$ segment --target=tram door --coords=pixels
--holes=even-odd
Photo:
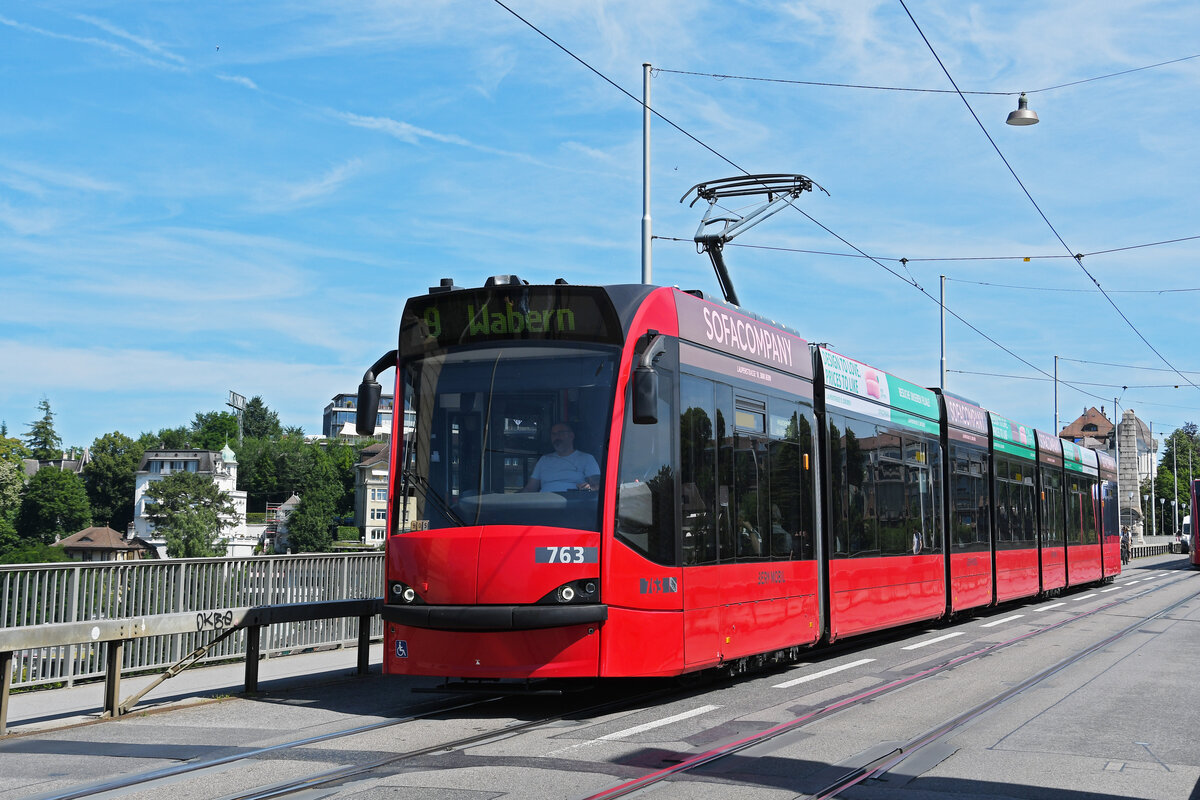
[[[731,389],[707,379],[684,373],[680,380],[680,471],[684,628],[684,660],[687,667],[717,663],[720,656],[719,639],[720,576],[718,562],[718,541],[730,538],[727,487],[720,487],[718,475],[732,467],[724,462],[731,453],[729,440],[732,399]]]

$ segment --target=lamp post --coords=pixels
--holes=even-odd
[[[1164,520],[1163,524],[1162,522],[1163,535],[1165,535],[1165,506],[1166,498],[1160,497],[1159,499],[1158,497],[1160,509],[1159,519]]]
[[[1153,531],[1153,511],[1154,513],[1153,505],[1150,494],[1143,494],[1143,499],[1144,503],[1149,505],[1151,513],[1151,531]],[[1139,544],[1144,544],[1144,533],[1145,529],[1144,518],[1143,519],[1143,524],[1139,536]]]

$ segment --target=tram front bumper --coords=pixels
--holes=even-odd
[[[476,606],[404,605],[384,604],[382,615],[385,621],[416,628],[452,631],[473,631],[478,632],[531,630],[564,627],[586,624],[601,624],[608,619],[608,606],[601,604],[579,605],[500,605]]]

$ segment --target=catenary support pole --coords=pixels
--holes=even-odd
[[[651,244],[652,236],[650,204],[650,125],[651,121],[650,104],[650,89],[651,63],[643,63],[643,212],[641,226],[642,266],[641,283],[650,285],[652,272],[651,257]]]

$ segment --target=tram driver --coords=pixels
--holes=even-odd
[[[541,456],[535,466],[527,483],[523,488],[522,492],[556,492],[574,490],[598,490],[600,483],[600,468],[594,456],[574,449],[575,433],[567,422],[557,422],[551,428],[550,435],[553,452]]]

